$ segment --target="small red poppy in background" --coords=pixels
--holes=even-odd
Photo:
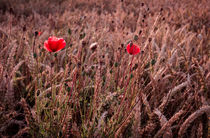
[[[42,33],[43,32],[38,32],[38,36],[40,36]]]
[[[65,41],[63,38],[58,38],[54,36],[50,37],[49,36],[48,40],[45,41],[44,44],[45,49],[49,51],[50,52],[56,52],[61,50],[62,49],[66,46],[66,42]]]
[[[127,52],[132,55],[135,55],[139,53],[140,51],[140,50],[139,46],[134,44],[132,42],[128,44],[127,47]]]

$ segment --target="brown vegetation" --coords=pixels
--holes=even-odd
[[[0,115],[0,137],[121,137],[165,137],[208,137],[210,128],[209,124],[210,114],[210,16],[209,0],[157,0],[151,1],[141,0],[89,0],[0,0]],[[64,49],[56,53],[50,53],[44,49],[44,40],[53,35],[64,38],[67,44]],[[141,53],[133,57],[126,52],[126,46],[130,40],[141,46]],[[40,36],[35,35],[35,31],[42,32]]]

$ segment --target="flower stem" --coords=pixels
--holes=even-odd
[[[131,76],[130,78],[132,68],[132,64],[134,57],[133,55],[132,58],[130,66],[129,79],[128,77],[127,85],[125,87],[125,91],[122,99],[120,103],[120,106],[119,107],[116,115],[118,115],[116,117],[118,118],[119,113],[124,102],[126,97],[127,89],[128,84],[129,85],[130,80]]]

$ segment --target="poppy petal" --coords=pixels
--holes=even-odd
[[[139,53],[140,52],[140,48],[139,47],[135,45],[133,51],[133,55],[135,55]]]
[[[129,43],[127,46],[127,52],[132,55],[135,55],[139,53],[140,51],[140,50],[139,46],[132,44],[132,45],[131,47]]]
[[[66,43],[64,39],[62,38],[60,38],[58,42],[59,43],[58,50],[59,50],[63,49],[66,45]]]
[[[66,44],[65,40],[62,38],[58,38],[54,36],[50,37],[49,37],[47,41],[45,41],[45,45],[46,49],[50,52],[56,52],[64,48]]]
[[[130,45],[128,45],[127,48],[127,52],[130,54],[132,54],[130,49]]]
[[[44,44],[44,48],[50,52],[52,52],[52,51],[49,46],[48,41],[45,41]]]

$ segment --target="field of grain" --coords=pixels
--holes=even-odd
[[[52,138],[56,137],[67,138],[148,138],[173,138],[177,137],[190,138],[207,138],[210,134],[210,5],[210,0],[79,0],[0,0],[0,131],[0,138],[32,138]],[[57,52],[49,52],[44,47],[44,43],[50,36],[54,36],[65,39],[66,47]],[[131,41],[140,47],[140,53],[132,55],[127,52],[126,47]]]

